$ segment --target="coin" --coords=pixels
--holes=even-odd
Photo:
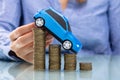
[[[49,69],[52,70],[60,70],[61,62],[61,55],[60,50],[61,52],[61,46],[58,44],[51,44],[49,47]]]
[[[84,70],[89,71],[87,70],[92,70],[92,63],[88,63],[90,62],[86,63],[88,62],[81,62],[80,64],[79,62],[80,70]]]
[[[33,30],[34,38],[34,70],[44,70],[45,68],[45,32],[42,30],[38,28],[34,28]]]
[[[51,58],[50,57],[50,62],[56,62],[60,62],[61,60],[60,56],[58,57],[53,56],[55,57]],[[57,60],[58,61],[56,61],[56,60]]]
[[[34,45],[38,46],[45,46],[45,32],[42,30],[38,28],[34,28],[33,30],[34,40],[34,42],[35,40]],[[36,46],[34,46],[34,47],[35,47]]]
[[[49,47],[49,52],[50,54],[48,55],[53,55],[60,56],[61,45],[57,44],[51,44]]]
[[[49,68],[51,70],[60,70],[60,64],[52,64],[54,65],[50,65]]]
[[[67,53],[65,54],[64,55],[64,70],[75,70],[76,68],[76,54],[75,53],[69,54],[71,53]]]
[[[36,47],[34,47],[34,52],[39,54],[39,55],[42,55],[42,54],[45,55],[45,46],[38,47],[35,45]],[[39,53],[40,53],[40,54]]]

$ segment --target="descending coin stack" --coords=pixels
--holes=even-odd
[[[42,30],[38,28],[34,28],[33,30],[34,36],[34,70],[44,70],[45,68],[45,32]],[[49,69],[52,70],[61,70],[61,45],[57,44],[51,44],[49,47]],[[65,54],[64,57],[64,69],[67,70],[75,70],[76,68],[76,54],[72,53],[73,54],[67,53],[69,54]]]
[[[69,52],[68,54],[64,54],[64,62],[65,60],[64,65],[64,69],[67,70],[76,70],[76,54],[74,53],[70,54]]]
[[[49,47],[49,69],[52,70],[60,70],[61,66],[61,55],[60,50],[61,52],[61,46],[57,44],[55,45],[56,44],[51,44]]]
[[[34,69],[37,70],[44,70],[45,68],[45,32],[42,30],[38,28],[34,28],[33,30],[34,36]]]

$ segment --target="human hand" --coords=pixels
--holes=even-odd
[[[34,53],[33,44],[33,34],[32,29],[35,28],[35,24],[33,23],[29,23],[31,24],[24,25],[19,27],[13,31],[12,31],[10,35],[11,45],[10,44],[11,50],[15,52],[17,56],[26,61],[30,63],[33,63],[33,51]],[[46,47],[50,46],[49,45],[53,40],[52,34],[51,36],[47,31],[46,33]]]

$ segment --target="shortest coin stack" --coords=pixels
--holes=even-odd
[[[70,54],[64,54],[64,69],[67,70],[76,70],[76,54],[74,53]]]
[[[82,62],[84,63],[79,63],[80,69],[81,70],[87,71],[92,70],[92,63],[86,63]]]
[[[60,70],[61,66],[60,68],[61,64],[61,55],[60,50],[61,52],[61,46],[57,44],[51,44],[49,47],[49,69],[52,70]]]

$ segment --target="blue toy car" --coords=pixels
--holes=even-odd
[[[80,50],[82,46],[81,42],[77,39],[76,38],[72,33],[70,29],[70,27],[67,19],[62,15],[52,8],[47,8],[49,9],[45,9],[38,12],[34,15],[35,22],[36,26],[40,28],[43,27],[49,32],[59,41],[62,43],[62,47],[67,50],[71,50],[76,53]]]

